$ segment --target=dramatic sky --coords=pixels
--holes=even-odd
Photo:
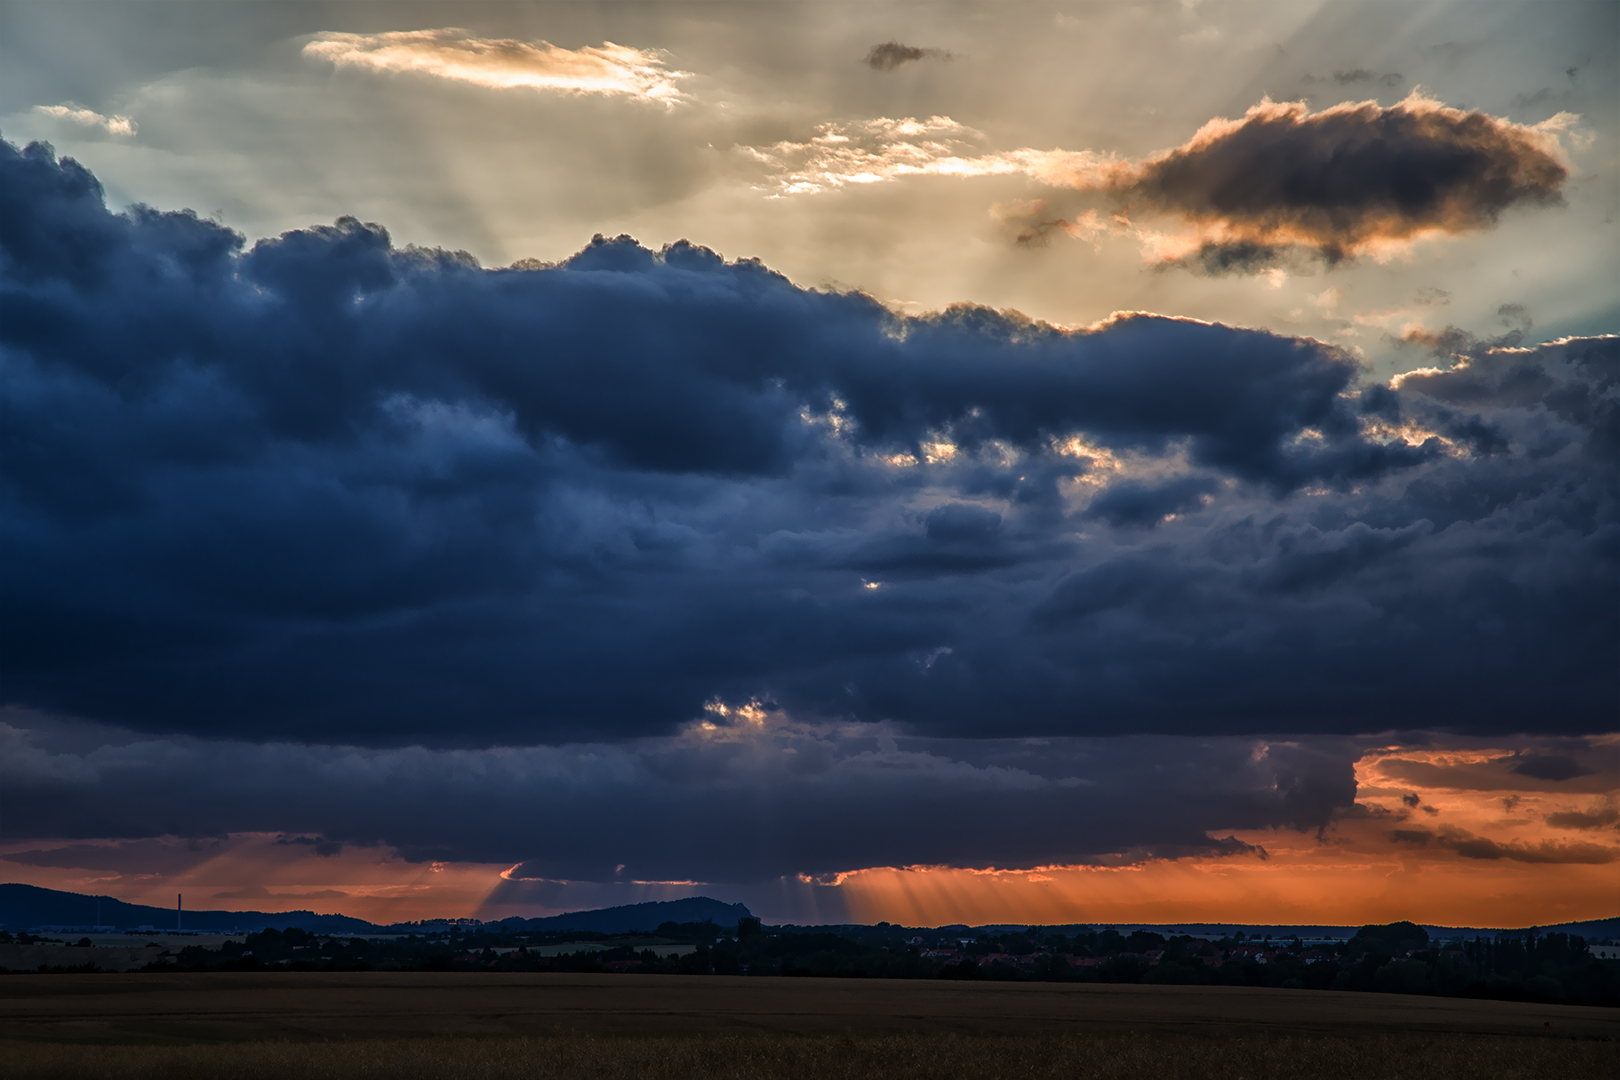
[[[1611,3],[1208,3],[0,4],[0,878],[200,908],[336,910],[373,919],[527,914],[700,894],[745,902],[770,921],[1244,921],[1544,924],[1620,910],[1620,8]]]

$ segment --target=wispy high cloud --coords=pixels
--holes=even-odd
[[[818,124],[814,135],[806,142],[783,141],[766,147],[738,147],[739,151],[768,168],[778,195],[810,194],[851,185],[870,184],[912,176],[949,176],[966,177],[1022,173],[1052,186],[1070,185],[1076,178],[1096,173],[1113,159],[1087,151],[1037,150],[1026,148],[998,153],[983,151],[984,133],[938,114],[926,119],[881,117],[860,122]]]
[[[669,69],[657,52],[608,43],[571,50],[540,41],[476,38],[463,29],[444,28],[375,34],[321,33],[304,47],[303,54],[344,66],[394,73],[412,73],[471,83],[494,89],[527,88],[577,94],[621,95],[671,105],[684,97],[676,83],[688,73]]]
[[[131,117],[120,115],[106,115],[71,103],[34,107],[36,113],[85,127],[98,128],[109,135],[134,136],[138,127]]]

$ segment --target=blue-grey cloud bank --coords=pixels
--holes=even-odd
[[[1073,331],[973,306],[910,318],[861,295],[803,289],[752,260],[731,261],[684,241],[653,253],[628,238],[598,239],[563,264],[484,269],[465,254],[393,247],[384,228],[349,219],[256,242],[189,212],[109,211],[95,176],[41,144],[0,147],[0,667],[8,703],[156,732],[364,744],[523,745],[668,734],[718,700],[941,737],[1427,730],[1590,733],[1612,729],[1620,552],[1620,339],[1470,345],[1435,370],[1381,385],[1346,351],[1309,339],[1135,313]]]

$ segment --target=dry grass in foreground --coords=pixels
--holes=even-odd
[[[558,1036],[514,1039],[431,1038],[322,1043],[247,1043],[199,1046],[98,1046],[9,1043],[0,1054],[0,1078],[91,1080],[262,1080],[393,1080],[404,1077],[426,1080],[822,1080],[919,1080],[997,1078],[1024,1080],[1240,1080],[1533,1080],[1614,1077],[1615,1045],[1611,1042],[1529,1037],[1384,1035],[1358,1037],[1145,1035],[997,1037],[955,1035],[639,1037]]]

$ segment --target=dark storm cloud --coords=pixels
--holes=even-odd
[[[1116,166],[1104,185],[1135,208],[1172,213],[1221,234],[1191,262],[1209,274],[1273,266],[1281,250],[1295,245],[1334,261],[1383,242],[1402,241],[1427,232],[1457,233],[1490,228],[1509,207],[1559,204],[1567,172],[1551,135],[1482,113],[1453,109],[1414,95],[1388,109],[1371,102],[1343,104],[1312,114],[1304,104],[1261,102],[1238,121],[1212,120],[1185,145],[1135,165]]]
[[[10,714],[0,726],[0,775],[7,786],[9,835],[118,837],[181,836],[200,823],[217,833],[264,832],[290,825],[318,832],[321,844],[386,842],[413,859],[528,860],[513,876],[587,881],[688,880],[743,882],[880,865],[1033,866],[1056,862],[1121,864],[1153,857],[1260,854],[1246,845],[1217,838],[1234,829],[1320,829],[1354,801],[1356,748],[1347,741],[1324,739],[1307,745],[1240,738],[1190,739],[1171,737],[950,740],[897,736],[880,725],[809,725],[747,707],[689,725],[675,736],[566,746],[447,751],[249,743],[185,738],[142,740],[111,731],[92,752],[62,747],[49,719]],[[75,844],[5,856],[21,864],[151,873],[154,865],[183,870],[210,855],[136,839],[119,844]]]
[[[713,700],[762,700],[800,721],[847,719],[926,737],[1361,731],[1375,727],[1595,731],[1611,725],[1617,537],[1615,338],[1491,350],[1389,387],[1367,384],[1354,358],[1321,342],[1140,314],[1071,332],[976,307],[906,318],[864,296],[805,291],[763,267],[683,243],[653,253],[625,238],[598,241],[558,267],[482,270],[464,254],[394,248],[384,230],[349,219],[254,244],[190,213],[107,212],[95,177],[42,147],[3,147],[0,163],[0,672],[8,701],[149,731],[389,745],[596,742],[668,733]]]
[[[926,48],[904,45],[894,40],[874,46],[862,61],[876,71],[891,71],[906,63],[931,58],[950,60],[953,55],[948,51],[936,48]]]

